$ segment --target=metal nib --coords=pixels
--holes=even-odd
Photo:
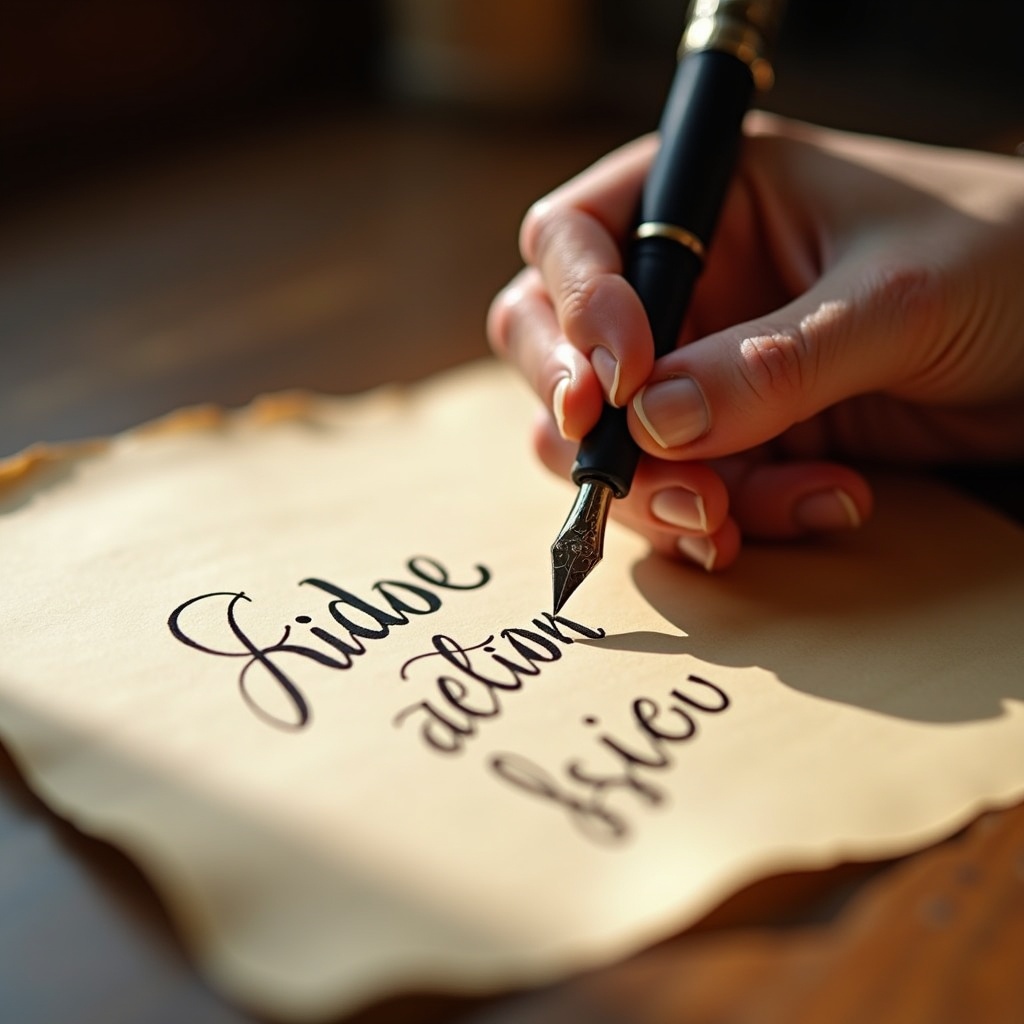
[[[554,614],[558,613],[568,599],[602,558],[604,534],[613,492],[610,486],[595,480],[582,483],[574,505],[551,548]]]

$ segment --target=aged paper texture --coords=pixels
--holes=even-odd
[[[715,577],[650,556],[641,540],[612,525],[603,562],[558,617],[551,617],[548,548],[571,502],[572,490],[536,467],[523,435],[534,401],[506,371],[485,361],[409,390],[388,389],[355,399],[277,398],[230,417],[203,410],[87,448],[30,453],[0,474],[0,735],[35,788],[62,815],[127,850],[154,881],[203,968],[235,997],[285,1017],[316,1020],[405,988],[475,990],[542,981],[625,953],[682,928],[738,886],[771,872],[907,851],[948,834],[980,811],[1024,796],[1024,535],[998,515],[923,480],[880,480],[877,518],[856,534],[814,543],[751,547],[734,570]]]

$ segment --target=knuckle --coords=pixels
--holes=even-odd
[[[740,370],[744,382],[756,398],[769,402],[784,398],[789,399],[805,390],[811,383],[814,356],[807,332],[801,324],[794,324],[782,328],[748,335],[740,342]]]
[[[913,335],[929,330],[931,326],[940,315],[945,293],[941,276],[937,270],[923,263],[889,263],[876,268],[868,281],[869,300],[881,310],[885,310],[901,334],[908,332]]]
[[[585,345],[587,339],[592,332],[593,310],[602,282],[600,277],[574,279],[568,286],[562,297],[560,320],[565,336],[578,345]]]
[[[486,325],[487,338],[491,348],[496,354],[504,358],[511,358],[514,339],[519,332],[517,325],[523,318],[524,290],[518,282],[514,281],[499,292],[492,301],[487,314]]]
[[[524,261],[536,265],[547,242],[556,231],[561,219],[561,210],[550,196],[545,196],[532,204],[525,215],[520,228],[519,241],[520,252]]]
[[[886,351],[883,363],[887,368],[892,382],[901,387],[926,387],[943,379],[949,366],[957,360],[954,352],[956,337],[962,333],[948,328],[957,321],[950,297],[956,289],[944,280],[938,268],[920,262],[888,261],[874,267],[866,282],[866,294],[863,301],[864,321],[873,323],[877,338],[885,339]]]
[[[509,313],[507,302],[503,293],[495,297],[488,310],[486,321],[486,335],[490,348],[496,355],[503,356],[507,354],[508,319]]]

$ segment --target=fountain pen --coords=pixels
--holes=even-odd
[[[771,85],[772,70],[766,56],[784,6],[778,0],[695,0],[679,46],[679,61],[659,125],[659,147],[643,187],[635,228],[624,258],[624,275],[638,293],[651,326],[656,358],[673,351],[734,167],[744,118],[755,91]],[[628,494],[640,454],[629,433],[625,409],[605,405],[596,426],[582,440],[571,476],[579,488],[577,499],[551,548],[554,609],[556,614],[602,558],[605,529],[612,500]]]

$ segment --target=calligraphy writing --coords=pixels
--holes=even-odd
[[[628,743],[604,731],[596,738],[605,761],[611,760],[612,770],[598,769],[578,758],[568,761],[560,778],[525,756],[512,753],[496,754],[489,759],[489,767],[503,781],[524,792],[563,809],[574,823],[587,837],[600,842],[618,842],[629,836],[630,826],[621,809],[611,806],[611,800],[618,794],[627,793],[649,805],[660,805],[665,799],[664,791],[649,778],[650,774],[670,768],[675,761],[670,751],[674,745],[694,740],[698,733],[698,713],[717,715],[731,706],[729,696],[716,684],[692,674],[686,681],[670,691],[670,702],[660,703],[642,695],[631,703],[631,715],[639,740]],[[587,715],[582,722],[590,728],[601,724],[595,716]]]
[[[500,654],[493,634],[477,644],[467,647],[446,635],[434,635],[433,650],[408,660],[402,667],[401,678],[408,679],[410,667],[427,659],[440,658],[447,674],[437,676],[434,681],[437,697],[416,702],[398,712],[392,721],[397,728],[413,715],[421,715],[421,736],[427,745],[437,752],[448,754],[461,752],[467,740],[476,734],[480,720],[496,717],[501,713],[503,694],[522,689],[524,678],[540,676],[543,665],[561,660],[563,646],[571,645],[579,638],[596,639],[605,636],[605,630],[586,626],[563,617],[545,613],[530,623],[535,628],[511,627],[501,630],[497,635],[506,646]]]
[[[306,627],[319,646],[293,642],[291,624],[285,624],[277,641],[268,644],[254,639],[239,621],[239,604],[253,600],[242,591],[211,592],[189,599],[172,611],[167,624],[173,636],[183,644],[213,656],[244,659],[237,681],[240,694],[251,711],[268,724],[286,730],[304,729],[311,720],[311,708],[303,690],[282,665],[301,659],[334,670],[347,670],[368,651],[367,642],[385,640],[393,629],[409,624],[411,617],[428,615],[442,608],[441,591],[474,591],[484,586],[492,576],[484,565],[474,565],[471,578],[460,582],[438,561],[424,557],[413,557],[405,565],[413,580],[384,579],[371,585],[375,597],[367,599],[325,580],[312,577],[299,581],[332,596],[326,607],[332,620],[331,629],[313,625],[310,615],[296,615],[294,622]],[[216,604],[222,605],[227,600],[221,625],[226,625],[231,637],[228,649],[197,640],[194,625],[187,630],[182,618]],[[270,703],[264,689],[254,685],[252,674],[257,671],[265,683],[269,678],[281,701]]]

